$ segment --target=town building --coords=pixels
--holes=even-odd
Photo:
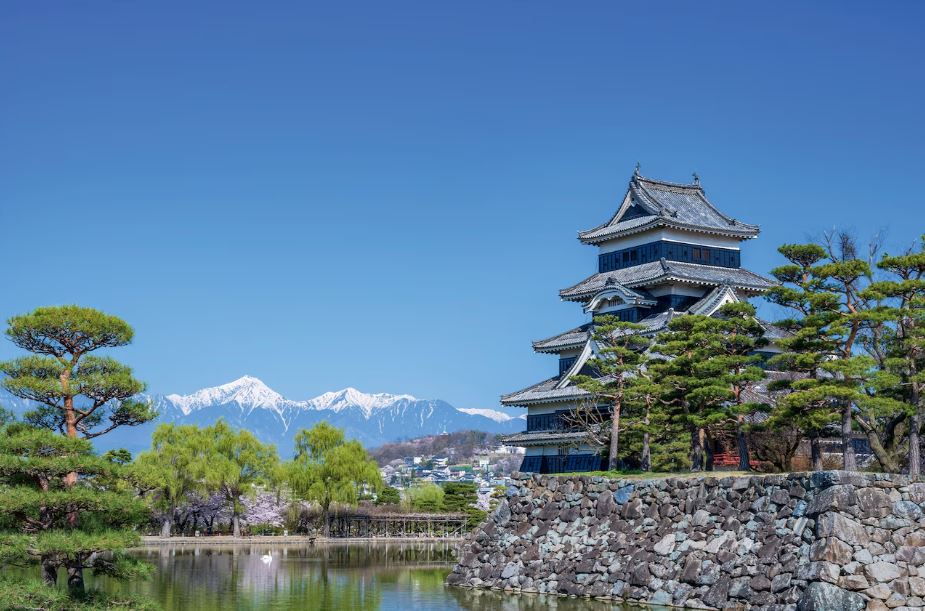
[[[774,285],[772,281],[742,267],[741,244],[758,236],[759,228],[724,214],[709,201],[696,173],[692,184],[679,184],[643,177],[637,169],[615,214],[602,225],[579,233],[580,242],[597,247],[597,272],[558,293],[562,300],[580,304],[589,321],[585,324],[532,344],[535,352],[558,356],[557,374],[525,389],[502,396],[501,404],[527,408],[527,430],[504,438],[504,443],[527,448],[520,471],[547,473],[594,470],[607,466],[598,448],[586,443],[586,434],[568,425],[567,415],[581,403],[588,400],[590,395],[572,382],[577,374],[596,375],[587,363],[598,350],[592,337],[593,316],[606,314],[644,325],[646,334],[655,334],[664,329],[673,317],[690,313],[713,315],[724,303],[755,297]]]

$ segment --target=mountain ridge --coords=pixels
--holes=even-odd
[[[365,393],[352,387],[328,392],[306,400],[289,400],[254,376],[246,375],[227,383],[200,389],[188,394],[146,395],[160,414],[155,421],[136,427],[123,427],[93,441],[99,451],[123,446],[134,453],[148,448],[151,434],[157,425],[164,422],[207,426],[222,418],[234,427],[250,429],[261,441],[276,444],[281,455],[291,455],[295,431],[325,421],[344,429],[348,438],[360,440],[368,448],[412,437],[468,430],[478,430],[493,433],[511,433],[524,429],[523,416],[512,416],[499,410],[484,408],[457,408],[440,399],[419,399],[409,394]],[[21,413],[30,407],[26,402],[12,398],[12,409]],[[0,395],[0,405],[12,397]]]

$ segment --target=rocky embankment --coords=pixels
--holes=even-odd
[[[897,475],[822,472],[818,473],[738,477],[671,478],[641,481],[607,479],[603,477],[516,475],[505,502],[463,543],[458,564],[446,580],[449,585],[562,595],[587,596],[690,608],[840,610],[925,608],[925,484]]]

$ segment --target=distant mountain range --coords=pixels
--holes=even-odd
[[[385,443],[427,435],[466,430],[477,430],[495,433],[510,433],[525,429],[524,416],[513,417],[499,410],[476,408],[456,408],[443,400],[422,400],[409,395],[367,394],[352,388],[322,394],[312,399],[299,401],[285,398],[255,377],[245,376],[230,383],[203,389],[187,395],[170,394],[147,396],[159,412],[158,420],[138,427],[122,427],[94,440],[94,444],[100,451],[123,446],[134,453],[148,448],[151,434],[158,423],[167,422],[207,426],[222,418],[234,427],[245,428],[255,433],[262,441],[276,444],[282,456],[290,456],[293,450],[293,437],[298,430],[325,420],[346,431],[347,437],[358,440],[368,447],[376,447]],[[0,393],[0,403],[20,413],[29,409],[28,402]]]

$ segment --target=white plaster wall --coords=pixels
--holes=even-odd
[[[685,285],[667,284],[662,284],[648,289],[651,294],[656,297],[666,295],[683,295],[688,296],[701,297],[705,295],[708,289],[689,286]]]
[[[658,228],[629,236],[612,240],[598,244],[599,254],[601,254],[632,247],[655,241],[668,241],[698,244],[708,246],[740,250],[740,241],[734,238],[704,234],[673,229]]]

